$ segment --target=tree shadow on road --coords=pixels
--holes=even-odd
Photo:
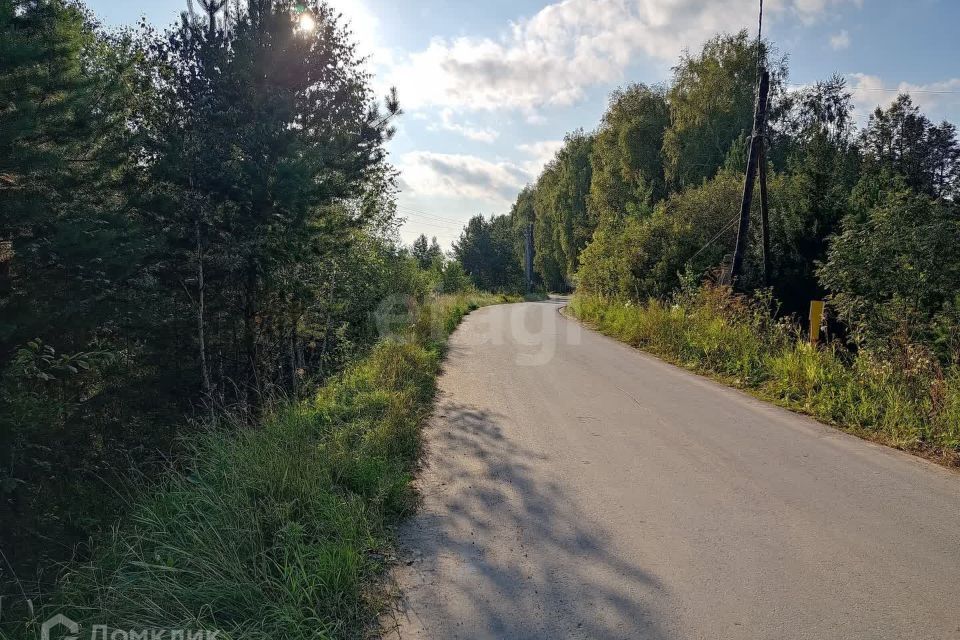
[[[652,601],[664,602],[663,587],[624,552],[614,553],[611,537],[594,517],[584,512],[564,491],[549,457],[509,434],[523,434],[517,425],[503,426],[504,417],[441,399],[426,433],[427,453],[418,485],[423,509],[400,528],[402,564],[395,576],[403,593],[393,617],[396,627],[385,635],[396,638],[660,638],[671,637],[657,624],[662,615],[652,609]]]

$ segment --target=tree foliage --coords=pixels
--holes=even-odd
[[[891,179],[893,185],[880,191],[879,199],[845,218],[839,233],[831,242],[827,258],[818,272],[824,284],[832,294],[832,304],[860,338],[872,342],[904,333],[912,341],[935,342],[945,355],[956,351],[960,334],[960,287],[960,213],[952,203],[937,202],[909,188],[904,177]]]
[[[493,216],[487,219],[479,215],[471,218],[453,248],[453,255],[476,287],[489,291],[516,291],[522,289],[522,273],[515,254],[513,226],[509,216]]]
[[[133,469],[145,478],[163,460],[176,455],[178,438],[198,419],[230,412],[240,423],[259,417],[273,397],[295,396],[334,373],[377,339],[376,313],[385,297],[428,294],[430,279],[396,239],[396,172],[386,163],[384,145],[400,112],[395,91],[381,101],[371,92],[369,76],[338,14],[324,3],[271,0],[205,4],[206,15],[187,15],[164,34],[148,29],[106,35],[82,7],[71,0],[0,0],[0,465],[1,545],[15,560],[18,589],[31,589],[33,573],[109,526],[123,502],[120,494],[103,495],[103,483],[121,486]],[[300,13],[311,12],[317,29],[299,29]]]
[[[866,172],[881,172],[886,171],[902,176],[907,186],[915,191],[934,198],[952,198],[957,195],[960,184],[960,150],[957,143],[955,126],[947,121],[937,125],[932,124],[920,111],[908,95],[900,95],[887,109],[878,107],[871,115],[861,139]]]
[[[711,38],[698,53],[685,53],[674,68],[673,83],[666,89],[633,84],[615,92],[595,133],[574,132],[534,183],[523,190],[512,210],[519,247],[521,227],[534,221],[537,274],[548,287],[559,288],[575,282],[579,289],[605,298],[643,302],[648,298],[666,299],[685,286],[714,276],[729,263],[734,244],[760,63],[772,73],[766,161],[768,176],[770,235],[769,273],[763,274],[758,202],[755,196],[746,265],[736,284],[743,290],[771,287],[783,313],[805,314],[811,299],[829,299],[843,324],[836,328],[879,350],[906,339],[934,345],[943,360],[956,359],[959,330],[956,294],[960,285],[955,248],[960,147],[952,123],[933,124],[905,94],[873,112],[862,131],[857,131],[850,92],[840,75],[786,93],[787,65],[774,57],[769,47],[742,33]],[[584,204],[579,187],[588,179],[590,187]],[[580,150],[590,145],[588,163]]]
[[[670,126],[663,137],[664,176],[673,191],[697,185],[703,180],[711,178],[725,162],[732,149],[741,156],[742,141],[752,128],[758,73],[758,63],[763,62],[771,75],[770,92],[773,99],[777,98],[786,71],[785,62],[770,59],[769,47],[765,43],[757,44],[745,30],[735,35],[719,35],[708,41],[698,55],[685,53],[673,71],[673,81],[667,96],[670,112]]]
[[[648,214],[651,206],[666,195],[662,150],[664,136],[671,120],[665,89],[638,84],[614,91],[610,99],[608,108],[595,135],[590,161],[592,169],[589,202],[592,217],[599,221],[626,216],[642,216]]]
[[[443,256],[443,252],[435,237],[428,241],[426,235],[422,234],[414,241],[411,250],[412,255],[421,269],[428,270],[432,268],[439,263],[442,267]]]

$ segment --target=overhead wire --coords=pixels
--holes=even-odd
[[[735,223],[739,221],[739,214],[737,214],[712,238],[687,260],[688,264],[690,262],[711,245],[722,235],[732,227]]]
[[[937,90],[923,89],[901,88],[869,87],[854,87],[853,91],[871,91],[878,92],[901,93],[939,94],[946,95],[951,95],[960,94],[960,90]],[[799,88],[811,87],[811,83],[784,83],[788,86]]]
[[[396,205],[398,210],[405,214],[421,217],[432,220],[460,225],[467,224],[460,220],[426,212],[403,205]]]
[[[465,226],[466,223],[452,220],[447,220],[423,216],[422,214],[417,214],[398,209],[399,214],[404,217],[411,217],[414,219],[440,224],[442,224],[459,227]]]

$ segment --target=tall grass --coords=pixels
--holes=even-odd
[[[803,337],[799,328],[788,321],[774,321],[770,299],[740,297],[721,287],[709,286],[680,295],[669,303],[652,300],[641,306],[577,294],[569,307],[574,315],[606,334],[698,372],[709,374],[794,410],[803,412],[845,429],[900,448],[928,454],[950,464],[960,464],[960,365],[944,368],[929,352],[914,344],[881,354],[863,350],[855,354],[836,344],[812,348]]]
[[[170,472],[162,483],[142,495],[110,538],[100,544],[92,562],[72,568],[63,578],[55,602],[35,617],[39,621],[56,611],[83,622],[88,634],[92,624],[107,624],[112,629],[168,629],[221,630],[219,638],[280,639],[359,637],[379,605],[375,584],[390,549],[390,526],[412,508],[411,469],[419,449],[419,428],[430,409],[444,341],[466,313],[480,306],[505,301],[502,296],[468,294],[442,297],[420,307],[404,334],[380,342],[370,354],[324,387],[309,401],[278,406],[258,428],[214,428],[191,440],[188,467]]]

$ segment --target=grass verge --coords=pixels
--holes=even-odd
[[[379,605],[376,586],[391,545],[391,526],[412,508],[411,472],[420,447],[420,427],[430,411],[445,340],[467,313],[481,306],[509,301],[506,297],[486,293],[441,297],[415,310],[411,324],[398,336],[380,342],[371,353],[318,391],[310,401],[280,405],[256,428],[211,429],[189,441],[189,462],[183,470],[171,470],[162,482],[140,496],[111,537],[98,545],[93,561],[67,570],[52,604],[36,614],[37,622],[59,612],[82,624],[86,635],[94,625],[108,624],[108,638],[114,630],[219,630],[218,638],[277,639],[360,637]],[[35,622],[23,630],[26,637],[37,637]]]
[[[800,412],[866,438],[928,457],[948,466],[960,466],[960,366],[945,368],[920,347],[909,347],[882,356],[865,350],[854,354],[836,344],[815,348],[803,339],[800,329],[787,321],[774,321],[768,301],[734,295],[724,288],[706,286],[695,292],[679,296],[671,304],[653,300],[644,305],[615,302],[578,294],[569,305],[572,314],[597,330],[683,367],[714,378],[795,411]]]

